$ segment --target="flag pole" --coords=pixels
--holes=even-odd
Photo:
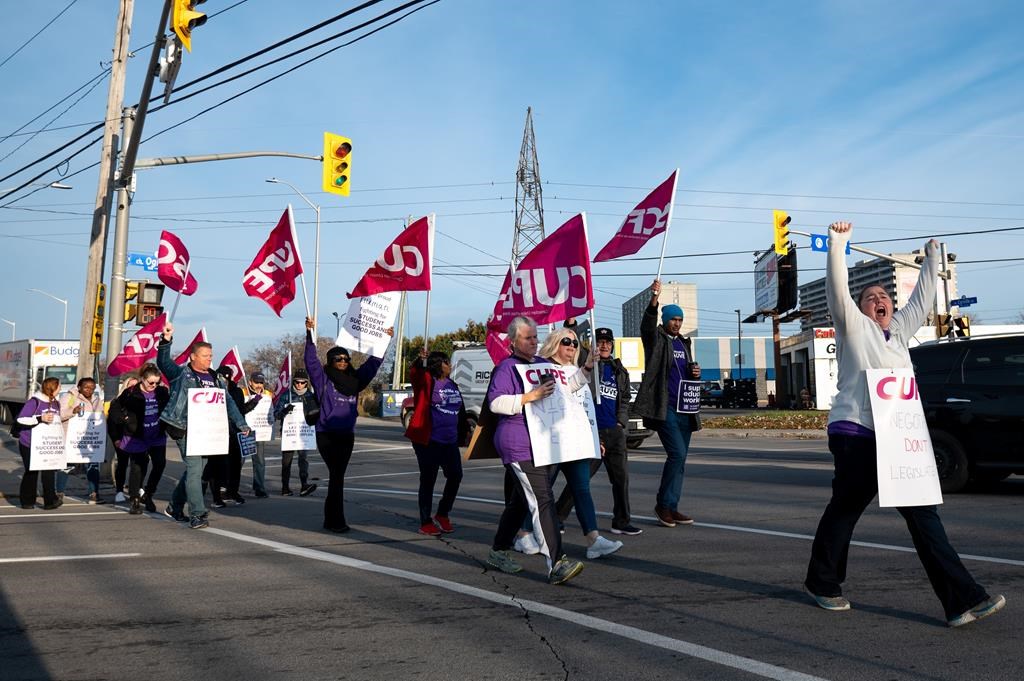
[[[589,311],[589,316],[591,331],[591,346],[590,351],[594,358],[596,368],[600,358],[593,354],[596,353],[596,324],[593,305]],[[589,236],[587,226],[585,210],[581,214],[587,258],[587,265],[589,270],[590,257],[589,246]],[[599,371],[592,371],[592,378],[594,385],[594,394],[596,404],[600,404],[601,400],[599,380]],[[592,273],[587,283],[591,296],[593,295],[592,278]]]
[[[301,252],[295,226],[293,211],[291,203],[287,203],[287,211],[292,239],[296,249],[296,258],[299,262],[301,267]],[[312,318],[304,272],[304,267],[299,276],[305,305],[306,317]],[[314,329],[313,339],[316,340],[316,335]]]
[[[667,243],[667,237],[670,227],[676,192],[678,181],[678,177],[679,169],[677,168],[674,173],[674,180],[666,220],[665,230],[663,233],[663,240],[656,278],[660,281],[663,268],[663,264]]]
[[[243,381],[245,386],[248,387],[248,379],[245,373],[244,367],[240,353],[237,344],[233,348],[233,349],[237,358],[239,362],[239,368],[241,372]]]
[[[187,279],[189,275],[191,260],[189,259],[185,267],[182,288],[177,291],[177,295],[168,320],[169,323],[173,323],[173,319],[176,313],[182,295],[182,291],[187,287]]]
[[[433,270],[434,236],[434,226],[435,214],[431,213],[428,218],[428,240],[430,276],[432,281]],[[427,290],[425,310],[424,345],[424,350],[428,350],[428,337],[430,313],[430,301],[432,282],[431,281]]]
[[[292,355],[290,350],[288,356],[288,385],[286,388],[288,391],[289,400],[289,404],[293,404],[291,387],[290,386],[293,380],[293,375]],[[309,389],[309,385],[307,382],[307,390]]]

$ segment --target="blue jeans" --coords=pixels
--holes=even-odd
[[[558,464],[557,469],[565,476],[567,489],[571,492],[574,501],[577,518],[585,535],[598,529],[596,515],[596,511],[590,490],[591,463],[592,459],[583,459],[575,461]]]
[[[175,441],[178,447],[185,465],[185,470],[171,496],[170,506],[177,513],[183,513],[186,501],[189,506],[189,516],[194,517],[205,515],[207,511],[205,506],[202,485],[202,473],[207,461],[207,457],[186,456],[186,437]]]
[[[266,465],[264,448],[265,442],[257,442],[256,447],[256,452],[251,456],[253,471],[253,475],[252,488],[255,493],[266,493],[265,475]]]
[[[85,468],[88,486],[88,493],[98,493],[99,489],[100,467],[99,463],[82,464]],[[62,470],[56,471],[55,481],[56,491],[61,494],[65,491],[68,478],[68,474]]]
[[[667,456],[664,466],[656,502],[659,507],[677,512],[684,478],[684,468],[692,433],[690,429],[689,420],[687,414],[678,414],[669,408],[666,419],[657,430]]]

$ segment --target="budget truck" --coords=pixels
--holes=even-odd
[[[51,376],[58,378],[61,384],[60,393],[65,392],[76,384],[79,353],[79,340],[55,340],[27,339],[0,343],[0,423],[10,424],[27,401],[39,390],[43,380]]]

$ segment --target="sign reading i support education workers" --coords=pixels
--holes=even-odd
[[[230,444],[225,390],[220,388],[190,388],[188,392],[188,418],[186,456],[215,456],[228,454]]]
[[[876,438],[879,503],[881,507],[923,506],[941,504],[942,496],[930,434],[928,430],[915,377],[912,369],[867,369],[867,380]]]
[[[555,365],[548,362],[515,366],[524,384],[524,394],[540,385],[542,376],[549,374],[555,378],[555,389],[552,394],[540,400],[528,403],[524,411],[529,432],[535,465],[540,466],[591,458],[600,458],[600,447],[596,425],[596,413],[590,390],[585,386],[574,393],[569,388],[570,379],[579,371],[576,367]]]

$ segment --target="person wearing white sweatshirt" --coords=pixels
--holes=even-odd
[[[829,448],[834,458],[833,493],[817,527],[804,586],[821,608],[833,611],[850,610],[850,602],[842,595],[852,534],[858,519],[877,494],[876,443],[866,375],[866,369],[912,368],[908,344],[927,317],[934,300],[939,261],[937,242],[933,238],[925,246],[925,260],[916,286],[906,306],[895,312],[891,298],[882,284],[862,288],[855,302],[849,290],[844,252],[852,230],[852,223],[838,221],[830,225],[826,280],[826,298],[837,336],[838,390],[828,420]],[[1006,602],[1003,596],[990,597],[968,572],[948,540],[935,506],[898,507],[907,524],[915,547],[932,586],[942,604],[949,627],[962,626],[1000,610]]]

